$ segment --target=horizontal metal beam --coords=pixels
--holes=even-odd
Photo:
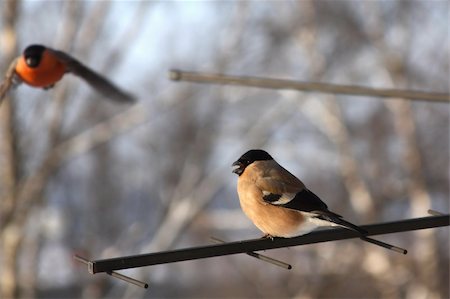
[[[312,82],[305,82],[290,80],[267,78],[248,76],[233,76],[229,75],[195,72],[176,70],[170,70],[169,75],[170,79],[176,81],[186,81],[199,83],[220,84],[242,86],[275,89],[286,89],[304,91],[312,91],[326,93],[354,95],[383,97],[392,98],[401,98],[415,100],[441,102],[450,103],[450,94],[446,93],[429,92],[410,90],[394,89],[374,88],[352,85],[342,85],[326,83]]]
[[[88,264],[88,269],[90,273],[108,272],[116,270],[176,262],[220,256],[287,247],[354,238],[360,238],[359,233],[346,229],[337,228],[317,231],[301,236],[292,238],[257,239],[234,242],[196,247],[146,254],[91,261]],[[375,224],[360,226],[369,233],[367,236],[378,235],[432,228],[436,227],[449,226],[450,219],[450,215],[441,215],[397,221]]]

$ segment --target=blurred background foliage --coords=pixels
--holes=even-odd
[[[68,75],[52,90],[44,91],[22,86],[13,91],[0,108],[0,298],[216,298],[449,298],[449,248],[448,227],[379,237],[410,250],[406,257],[357,240],[351,240],[269,251],[270,255],[292,264],[295,269],[288,271],[239,255],[128,270],[124,273],[150,282],[150,289],[146,291],[101,274],[92,276],[71,260],[74,252],[96,259],[208,244],[210,235],[233,241],[262,235],[239,210],[235,178],[229,165],[249,148],[264,148],[328,203],[331,209],[353,222],[362,224],[425,216],[429,207],[446,213],[449,209],[449,110],[447,104],[237,87],[170,82],[166,76],[169,68],[377,87],[449,92],[449,1],[181,1],[177,2],[77,1],[6,1],[0,1],[0,71],[5,71],[9,63],[28,45],[36,42],[66,51],[140,97],[132,107],[108,102],[76,77]]]

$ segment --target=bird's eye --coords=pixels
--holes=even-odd
[[[28,56],[30,57],[26,57],[25,62],[26,60],[26,64],[30,67],[35,67],[39,65],[40,59],[37,59],[39,58],[32,56]]]

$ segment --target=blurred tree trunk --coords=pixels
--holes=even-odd
[[[409,193],[410,199],[410,203],[411,217],[422,217],[431,206],[431,198],[422,173],[423,165],[423,159],[422,154],[419,149],[419,144],[416,134],[416,122],[413,115],[413,108],[411,102],[401,99],[394,101],[385,102],[385,104],[392,114],[395,130],[398,137],[402,142],[403,146],[401,154],[401,165],[406,175],[407,179],[405,191]],[[423,292],[428,294],[429,298],[439,298],[438,284],[439,280],[434,277],[439,273],[436,256],[437,256],[437,245],[435,230],[420,230],[415,232],[416,240],[414,256],[421,270],[418,274],[421,278],[421,282],[411,286],[408,292],[408,296],[416,296],[412,294]],[[404,42],[405,46],[400,57],[397,52],[391,51],[383,34],[384,30],[382,19],[379,13],[380,9],[377,4],[372,4],[370,7],[375,10],[376,21],[374,26],[372,26],[368,34],[373,45],[380,50],[380,58],[387,72],[387,78],[393,86],[401,86],[407,84],[408,73],[408,68],[406,60],[410,52],[412,44],[412,36],[406,36]],[[410,19],[408,17],[411,10],[411,6],[405,5],[402,10],[398,12],[398,18],[406,27]]]
[[[6,217],[9,217],[14,208],[17,197],[16,188],[19,173],[18,160],[16,131],[15,129],[14,104],[10,99],[6,99],[0,107],[0,134],[2,141],[0,144],[0,157],[2,157],[0,164],[0,184],[2,188],[0,195],[0,217],[3,224]],[[0,297],[5,298],[13,298],[18,296],[18,271],[17,262],[18,251],[22,238],[18,228],[14,223],[9,223],[6,227],[2,227],[0,237],[3,264],[0,269]],[[4,60],[7,64],[0,67],[4,70],[7,68],[9,62],[13,60],[17,51],[17,47],[15,31],[15,24],[18,12],[19,1],[4,1],[2,7],[2,15],[3,21],[1,35],[2,50],[4,53]]]
[[[373,203],[369,188],[360,174],[359,164],[352,149],[351,137],[335,95],[329,95],[325,101],[317,103],[315,113],[308,113],[307,115],[314,124],[334,143],[339,154],[341,175],[346,188],[349,194],[349,201],[355,211],[365,219],[369,221],[376,218],[373,212]],[[327,71],[328,57],[321,54],[318,43],[317,14],[314,2],[310,1],[305,1],[302,6],[304,15],[306,20],[305,25],[300,28],[298,35],[298,42],[304,44],[311,56],[310,61],[310,79],[313,81],[319,81],[323,78]],[[309,38],[302,40],[300,37],[308,35],[309,33]]]

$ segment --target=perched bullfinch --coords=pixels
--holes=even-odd
[[[305,187],[304,183],[280,165],[265,151],[255,149],[247,152],[232,164],[234,173],[239,175],[237,189],[241,207],[248,218],[268,237],[281,237],[288,238],[305,234],[321,226],[340,226],[358,232],[362,240],[406,254],[406,250],[366,237],[367,231],[345,220],[339,215],[328,210],[327,205],[316,195]]]
[[[107,97],[113,100],[124,102],[131,102],[134,100],[133,96],[121,90],[107,79],[89,68],[74,58],[64,52],[46,47],[42,45],[30,45],[24,50],[23,54],[15,59],[11,64],[8,69],[4,79],[0,86],[0,104],[9,89],[13,84],[24,83],[33,87],[37,87],[47,89],[52,87],[67,73],[71,73],[84,79],[88,84]]]

